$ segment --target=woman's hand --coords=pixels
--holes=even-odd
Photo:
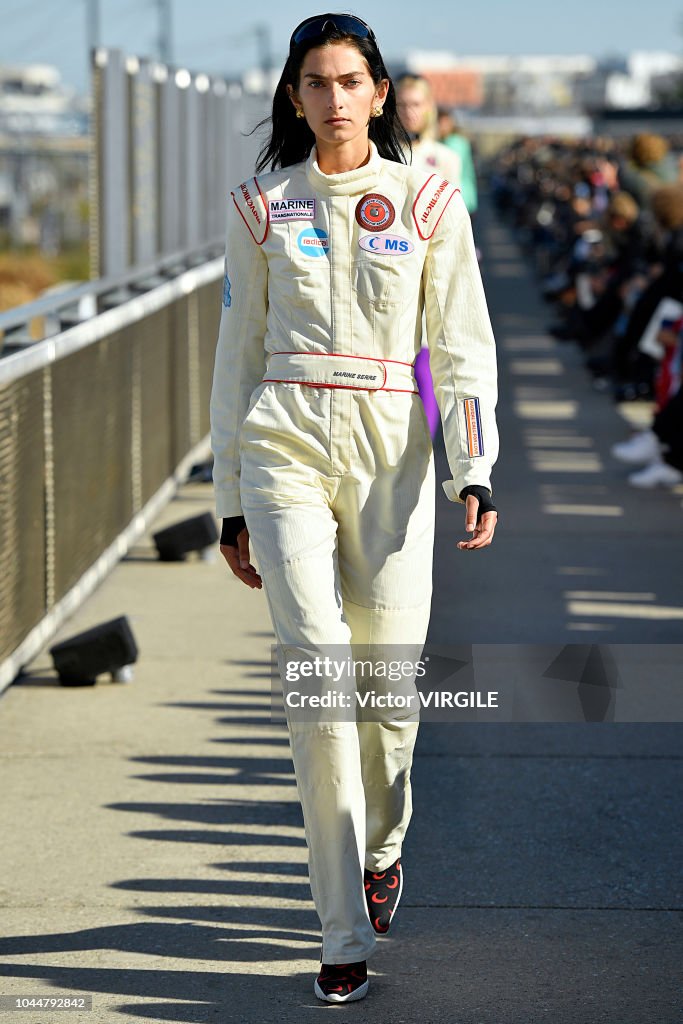
[[[469,493],[465,500],[466,509],[465,528],[467,532],[473,532],[473,536],[469,540],[456,543],[459,550],[468,550],[481,548],[491,544],[497,522],[497,511],[484,512],[478,521],[479,498]]]
[[[236,537],[237,545],[221,544],[220,550],[234,575],[244,583],[251,588],[262,589],[262,579],[250,562],[249,541],[249,534],[246,525]]]

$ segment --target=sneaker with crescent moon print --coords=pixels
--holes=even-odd
[[[376,933],[381,934],[387,933],[400,898],[403,884],[403,875],[400,856],[395,862],[384,870],[376,873],[365,868],[364,875],[364,886],[370,920]]]
[[[367,966],[366,961],[352,963],[327,965],[323,963],[319,974],[314,984],[314,991],[317,998],[332,1003],[348,1002],[362,999],[367,995],[369,984],[367,976]]]

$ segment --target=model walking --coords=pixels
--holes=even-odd
[[[264,587],[278,643],[283,651],[348,651],[362,645],[424,645],[430,612],[434,513],[434,461],[428,427],[415,385],[413,366],[420,341],[423,308],[452,479],[443,485],[449,499],[465,505],[467,538],[458,549],[475,551],[491,543],[497,516],[491,501],[490,470],[497,456],[495,348],[466,210],[457,189],[444,177],[402,163],[406,138],[397,116],[394,91],[371,29],[351,15],[327,14],[305,20],[291,36],[289,55],[273,101],[272,132],[256,169],[273,168],[237,186],[229,202],[223,307],[210,404],[217,514],[224,519],[220,548],[234,574],[250,587]],[[413,715],[380,722],[305,722],[288,715],[290,742],[308,847],[311,890],[322,927],[321,969],[314,986],[317,997],[334,1003],[363,998],[368,990],[366,962],[390,924],[404,882],[400,851],[411,814],[410,771],[418,724]],[[259,571],[249,562],[252,545]]]

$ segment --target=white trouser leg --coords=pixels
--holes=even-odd
[[[310,722],[290,710],[287,714],[291,750],[309,853],[309,874],[312,894],[321,923],[323,938],[323,963],[345,963],[368,959],[377,941],[368,916],[363,887],[363,871],[366,843],[365,802],[358,733],[355,721]],[[271,611],[276,638],[281,648],[326,653],[333,644],[335,657],[351,659],[350,632],[343,618],[335,565],[336,523],[328,506],[310,506],[264,511],[245,508],[245,515]],[[284,542],[291,560],[278,565],[270,564],[267,553],[278,540]]]
[[[433,534],[433,461],[428,458],[422,466],[423,476],[414,473],[413,496],[409,486],[402,486],[401,500],[408,504],[392,503],[368,479],[366,487],[342,485],[334,506],[340,516],[340,566],[344,614],[350,626],[355,657],[361,661],[369,652],[384,662],[415,663],[422,653],[430,617]],[[366,811],[366,846],[364,867],[374,871],[383,870],[399,857],[412,812],[411,769],[419,722],[417,691],[412,677],[404,676],[399,684],[386,678],[374,679],[371,687],[378,693],[407,694],[414,699],[413,710],[396,708],[382,713],[377,721],[358,721]],[[358,564],[366,566],[366,572],[358,574]]]
[[[366,844],[364,867],[373,871],[380,871],[392,864],[399,856],[412,813],[411,772],[413,753],[419,726],[418,713],[400,709],[383,712],[377,721],[367,720],[357,722],[366,810]],[[346,600],[343,607],[355,637],[365,637],[364,641],[354,645],[354,656],[363,661],[369,648],[368,627],[376,616],[371,609],[361,608]],[[393,649],[400,650],[400,661],[414,661],[421,653],[423,641],[419,644],[374,645],[375,656],[384,660],[392,655]],[[376,679],[372,685],[375,692],[411,692],[417,702],[417,692],[409,679],[404,679],[398,689],[389,682],[385,687]],[[410,609],[409,623],[403,623],[410,632],[403,632],[403,637],[416,635],[418,610]],[[422,610],[422,619],[428,620],[429,607]]]
[[[284,390],[282,422],[272,394],[251,419],[252,428],[242,446],[242,503],[254,554],[263,580],[278,645],[324,653],[333,647],[335,658],[353,658],[353,645],[423,644],[430,604],[434,490],[431,445],[421,409],[418,427],[426,436],[410,458],[400,458],[406,439],[391,428],[408,431],[409,397],[386,411],[386,423],[376,428],[398,448],[382,466],[365,465],[363,452],[347,475],[331,475],[328,451],[331,396]],[[377,945],[363,893],[363,867],[383,867],[398,856],[410,815],[410,767],[417,728],[416,715],[381,723],[345,721],[307,722],[288,711],[290,743],[308,843],[311,889],[323,932],[323,962],[332,964],[366,960]],[[335,444],[343,457],[346,450],[344,437],[358,427],[349,400],[344,407],[337,401]],[[361,396],[363,415],[371,411]]]

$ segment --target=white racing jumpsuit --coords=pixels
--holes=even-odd
[[[430,613],[434,510],[434,466],[430,435],[411,369],[419,348],[424,308],[433,375],[452,478],[443,484],[448,499],[460,503],[459,493],[468,483],[491,487],[490,472],[497,455],[495,346],[466,210],[458,190],[443,177],[383,159],[372,142],[367,165],[329,176],[319,170],[314,147],[308,161],[243,182],[229,200],[223,306],[215,363],[210,412],[217,516],[244,515],[279,645],[286,649],[353,651],[353,645],[424,645]],[[410,773],[418,716],[396,716],[385,722],[299,723],[288,718],[290,742],[308,847],[311,889],[322,926],[322,962],[333,964],[365,960],[377,943],[364,898],[363,868],[380,871],[398,858],[411,814]]]

